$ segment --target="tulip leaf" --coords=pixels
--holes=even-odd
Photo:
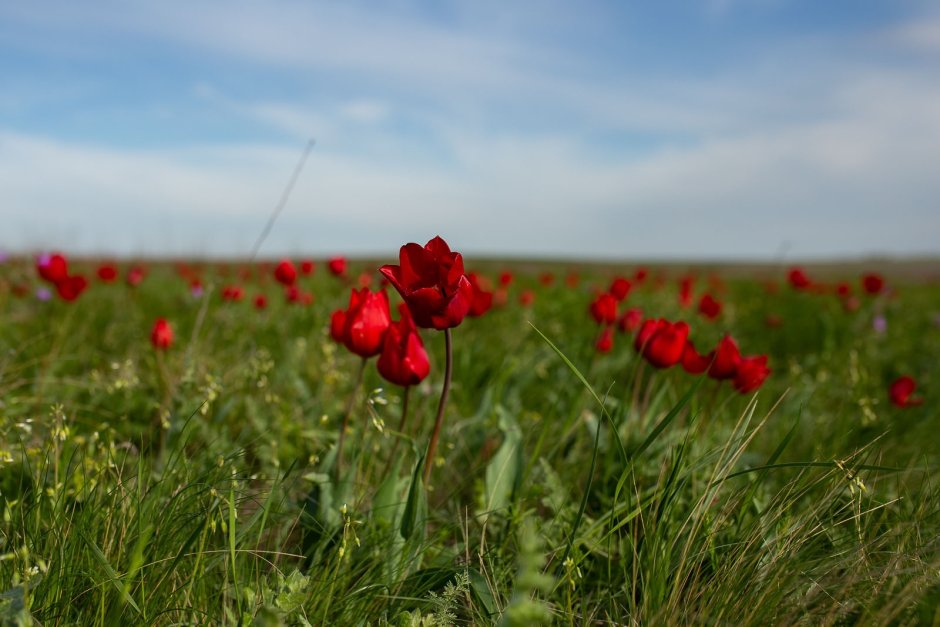
[[[400,529],[400,534],[403,539],[409,540],[420,526],[422,530],[427,517],[427,504],[426,495],[423,487],[422,474],[424,458],[423,454],[418,457],[415,465],[406,503],[402,518]]]
[[[502,412],[500,426],[504,436],[503,442],[487,466],[485,476],[485,497],[484,510],[487,514],[502,510],[508,507],[516,490],[521,474],[523,462],[522,455],[522,439],[519,427],[511,417]]]

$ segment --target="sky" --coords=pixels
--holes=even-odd
[[[291,195],[261,250],[262,255],[392,255],[402,243],[441,236],[466,255],[612,259],[791,259],[940,255],[940,5],[934,0],[734,0],[595,1],[529,0],[256,1],[0,0],[0,250],[15,252],[57,249],[76,254],[248,256],[310,139],[317,141]]]

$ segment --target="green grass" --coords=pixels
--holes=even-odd
[[[247,294],[268,293],[268,310],[219,300],[220,286],[236,279],[206,272],[215,289],[197,301],[168,266],[156,265],[140,289],[95,284],[76,304],[15,298],[7,285],[33,277],[27,261],[0,267],[0,623],[56,625],[177,624],[339,625],[536,624],[936,624],[940,617],[940,489],[936,484],[940,331],[933,319],[940,310],[938,286],[898,282],[895,295],[863,300],[860,310],[846,313],[835,298],[781,290],[768,295],[756,279],[730,280],[722,319],[712,324],[677,306],[674,285],[636,289],[627,301],[653,315],[687,319],[702,349],[730,330],[747,353],[768,352],[774,373],[757,395],[740,396],[729,385],[645,366],[622,334],[608,356],[593,350],[596,328],[586,312],[593,285],[607,286],[609,269],[585,267],[578,289],[538,285],[536,264],[513,285],[509,305],[454,328],[454,383],[429,487],[421,484],[421,469],[442,380],[443,336],[423,332],[432,360],[432,376],[411,392],[409,426],[397,434],[402,391],[384,383],[370,363],[347,437],[343,474],[331,472],[337,432],[359,361],[329,339],[329,313],[346,304],[349,289],[322,271],[305,282],[318,299],[312,307],[288,306],[269,277],[246,282]],[[912,373],[923,387],[924,405],[902,410],[888,404],[887,387],[894,376]],[[159,315],[172,321],[177,342],[163,355],[149,344],[150,327]],[[524,309],[515,300],[526,287],[537,291],[534,306]],[[886,334],[870,330],[876,311],[889,320]],[[780,316],[782,327],[767,328],[767,315]]]

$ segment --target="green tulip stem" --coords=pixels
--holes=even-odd
[[[434,431],[428,446],[425,462],[424,475],[424,482],[427,487],[428,484],[443,420],[445,407],[451,382],[452,370],[452,351],[451,328],[444,329],[445,339],[445,367],[444,382],[436,416]]]

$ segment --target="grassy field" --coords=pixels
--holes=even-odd
[[[330,338],[331,312],[345,307],[362,271],[379,287],[376,265],[352,261],[346,279],[331,275],[323,261],[297,284],[314,302],[289,302],[273,275],[273,265],[147,263],[140,285],[127,285],[128,262],[111,284],[95,277],[97,262],[72,261],[90,285],[71,303],[38,278],[34,259],[12,259],[0,266],[0,623],[55,625],[247,624],[272,625],[938,624],[940,620],[940,490],[936,483],[940,436],[940,292],[935,265],[903,272],[890,265],[807,267],[826,289],[795,290],[788,284],[786,268],[656,268],[640,283],[632,266],[465,261],[497,284],[500,271],[513,270],[514,279],[490,311],[453,328],[453,377],[442,433],[426,485],[420,476],[443,381],[444,339],[441,331],[421,330],[431,363],[430,375],[408,393],[408,420],[400,430],[403,389],[384,381],[370,359],[354,396],[361,359]],[[587,310],[618,273],[634,282],[617,314],[636,306],[646,317],[688,321],[696,347],[705,352],[729,332],[747,355],[767,354],[771,374],[756,393],[739,394],[730,383],[672,368],[653,369],[634,348],[632,334],[615,331],[610,352],[596,350],[600,329]],[[889,385],[903,374],[916,379],[922,404],[899,408],[889,401]],[[158,317],[169,321],[174,337],[166,351],[153,347],[150,334]],[[885,273],[886,288],[873,296],[862,291],[859,277],[870,270]],[[724,305],[714,321],[697,313],[698,298],[708,291]],[[679,304],[677,280],[693,271],[692,306]],[[337,433],[349,407],[343,464],[336,464]],[[852,296],[837,296],[831,284],[848,280]],[[236,285],[244,297],[222,299]]]

